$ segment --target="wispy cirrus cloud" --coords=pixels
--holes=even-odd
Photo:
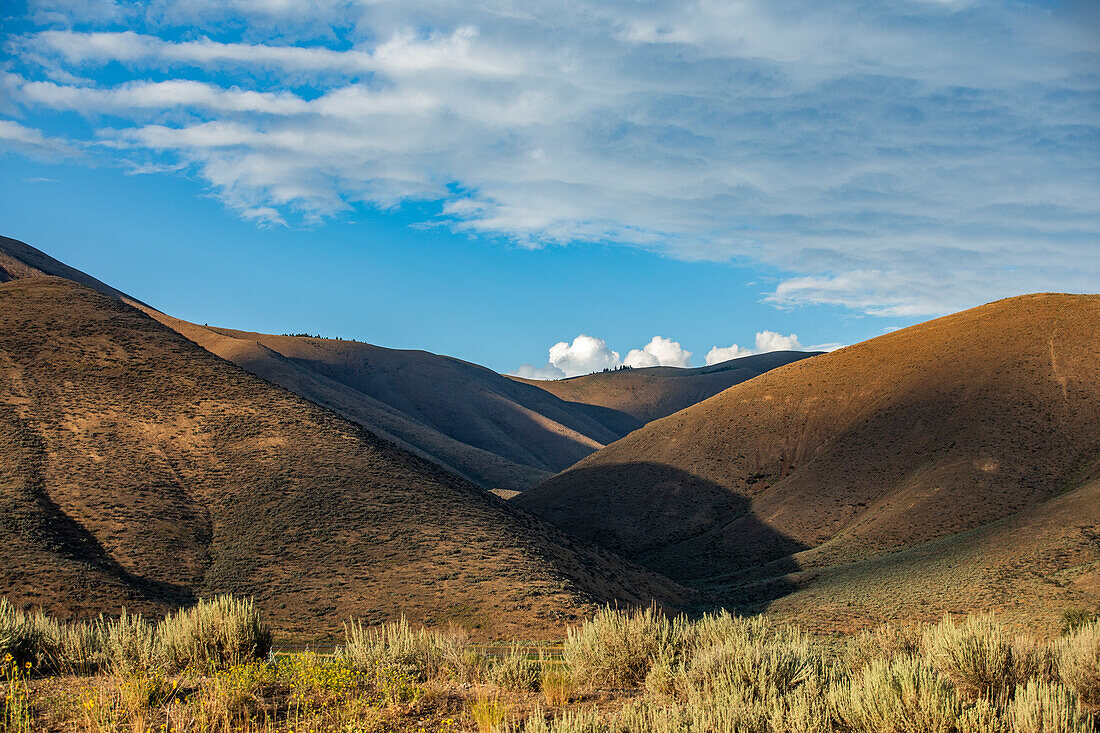
[[[57,158],[75,155],[77,151],[63,139],[49,136],[38,129],[24,125],[12,120],[6,120],[0,119],[0,150],[12,150],[37,158]]]
[[[98,147],[141,166],[187,166],[244,217],[275,223],[335,215],[359,205],[388,207],[409,200],[439,201],[441,221],[473,233],[532,245],[594,241],[658,250],[673,257],[757,263],[779,277],[763,296],[777,306],[838,305],[866,313],[907,317],[941,313],[1005,295],[1037,290],[1096,290],[1100,284],[1100,175],[1095,164],[1100,147],[1100,26],[1094,4],[1026,5],[986,1],[857,3],[853,2],[572,2],[563,7],[500,0],[476,6],[453,2],[169,3],[126,6],[107,1],[45,0],[31,4],[32,20],[42,26],[8,42],[17,54],[4,83],[23,116],[9,137],[41,120],[56,126],[75,113],[95,130],[75,126],[69,145]],[[198,30],[215,22],[227,29],[210,38]]]

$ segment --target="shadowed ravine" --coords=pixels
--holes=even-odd
[[[558,495],[549,503],[538,488],[512,500],[521,507],[529,508],[548,522],[568,524],[571,532],[678,582],[711,593],[737,610],[762,610],[770,602],[799,588],[783,576],[801,569],[791,555],[810,548],[767,525],[753,513],[750,501],[711,481],[667,465],[649,462],[579,467],[569,471],[572,482],[595,489],[583,495]],[[708,548],[704,538],[721,527],[723,537],[738,536],[740,552],[729,552],[728,542]],[[640,495],[627,490],[642,481],[654,486],[654,490]],[[605,521],[608,515],[630,516],[633,522],[612,524]],[[738,569],[736,580],[730,577],[730,568]],[[661,533],[652,531],[656,526],[669,530]],[[690,555],[679,551],[690,544]]]

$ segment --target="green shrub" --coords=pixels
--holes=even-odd
[[[469,683],[476,683],[484,680],[489,664],[489,660],[485,655],[473,648],[465,648],[451,656],[455,656],[454,666],[455,678],[459,681]]]
[[[685,662],[677,685],[683,690],[696,692],[706,696],[728,695],[731,689],[757,700],[771,699],[788,693],[818,673],[820,666],[819,656],[812,653],[808,642],[798,631],[787,631],[771,636],[756,635],[740,637],[732,636],[719,643],[699,649]]]
[[[22,668],[29,662],[35,670],[50,668],[56,656],[56,638],[59,632],[59,624],[40,611],[29,612],[16,608],[4,598],[0,598],[0,660],[9,656]]]
[[[854,673],[876,660],[907,656],[919,656],[922,650],[922,631],[918,627],[912,626],[884,624],[874,629],[862,632],[849,639],[845,653],[845,662],[849,671]]]
[[[1059,670],[1060,662],[1058,649],[1053,645],[1041,642],[1029,636],[1019,636],[1012,640],[1016,679],[1017,685],[1024,684],[1031,679],[1046,682],[1057,682],[1060,678]]]
[[[78,621],[60,624],[55,642],[55,658],[53,664],[55,671],[74,674],[92,674],[104,670],[108,665],[107,625],[101,618],[96,621]]]
[[[673,632],[671,637],[677,652],[689,658],[698,650],[720,645],[732,639],[743,640],[765,638],[775,634],[775,629],[767,618],[761,615],[744,617],[731,615],[728,611],[722,611],[705,615],[693,621],[685,616],[678,616],[673,621]]]
[[[580,627],[569,629],[564,646],[564,657],[578,682],[591,685],[632,686],[642,684],[656,658],[674,653],[673,624],[660,612],[652,607],[644,610],[620,611],[609,608],[602,609]]]
[[[835,685],[830,692],[830,703],[837,719],[846,729],[855,733],[955,733],[957,720],[962,716],[964,707],[953,685],[924,661],[913,657],[900,657],[889,660],[874,660],[847,681]]]
[[[671,655],[665,654],[657,658],[652,664],[645,678],[644,686],[647,696],[654,698],[661,698],[675,695],[678,689],[677,684],[680,675],[680,670]]]
[[[812,678],[793,693],[774,699],[768,711],[769,733],[831,733],[834,729],[828,702],[827,689],[820,678]]]
[[[519,691],[537,691],[540,685],[541,675],[541,667],[538,661],[529,659],[524,649],[517,645],[513,645],[504,656],[495,662],[489,669],[489,678],[496,685],[506,690]]]
[[[643,730],[647,733],[670,733],[697,730],[688,710],[679,705],[657,704],[649,700],[643,700],[626,705],[615,718],[614,723],[608,727],[615,733],[624,733]],[[746,729],[745,733],[752,733]]]
[[[476,699],[468,703],[467,710],[479,733],[503,733],[509,711],[507,703],[496,697],[489,697],[481,692]]]
[[[510,733],[611,733],[612,729],[610,724],[604,717],[594,710],[585,710],[565,711],[549,722],[541,710],[536,709],[535,714],[527,718],[522,726],[512,726],[508,729]]]
[[[1093,730],[1090,716],[1080,709],[1073,695],[1063,686],[1057,683],[1050,683],[1032,680],[1018,689],[1013,700],[1008,706],[1007,715],[1012,733],[1086,733]]]
[[[1030,661],[1021,659],[1012,640],[998,621],[990,614],[967,617],[961,624],[956,624],[951,617],[945,617],[941,623],[929,629],[924,635],[924,644],[927,655],[934,667],[954,683],[965,698],[972,700],[980,699],[993,700],[1010,696],[1018,682],[1025,681]]]
[[[413,629],[403,615],[398,621],[368,628],[356,619],[344,625],[345,643],[343,653],[351,667],[364,671],[380,664],[398,665],[423,681],[461,673],[466,662],[473,661],[467,654],[469,647],[465,634],[457,630],[442,631],[423,628]]]
[[[266,658],[271,648],[271,632],[256,611],[252,600],[241,600],[228,595],[221,595],[209,600],[202,600],[194,606],[171,613],[160,625],[160,637],[170,665],[175,669],[190,667],[207,670],[222,669]]]
[[[566,669],[548,665],[544,660],[541,666],[539,687],[549,705],[561,707],[569,703],[574,693],[574,686],[572,676]]]
[[[156,624],[138,614],[128,614],[124,608],[120,617],[103,622],[105,650],[104,654],[106,667],[115,674],[122,676],[145,674],[164,668],[169,663],[169,656]]]
[[[1065,638],[1060,645],[1059,671],[1063,682],[1083,701],[1089,705],[1100,705],[1100,621],[1094,621],[1078,628]]]

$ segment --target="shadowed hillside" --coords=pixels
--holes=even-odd
[[[845,632],[883,621],[906,622],[940,620],[945,613],[967,613],[994,609],[1017,626],[1056,631],[1063,609],[1100,607],[1100,480],[1094,479],[1085,485],[1006,518],[975,529],[855,563],[784,574],[769,582],[769,598],[780,597],[768,608],[772,615],[822,630]],[[736,596],[762,589],[750,585],[736,588]],[[788,595],[782,591],[793,588],[798,591]],[[798,554],[785,562],[797,562]]]
[[[153,612],[215,591],[251,595],[288,632],[333,628],[351,614],[375,620],[406,613],[414,620],[461,623],[480,628],[482,634],[559,633],[563,622],[594,601],[680,603],[684,598],[677,586],[563,534],[430,463],[393,447],[355,424],[216,357],[131,306],[64,279],[37,277],[0,284],[0,595],[65,614],[126,607]]]
[[[812,356],[818,352],[779,351],[739,358],[713,365],[696,368],[652,367],[602,372],[560,380],[534,380],[512,377],[516,381],[537,386],[585,410],[621,437],[653,420],[665,417],[717,394],[730,387],[758,376],[772,369]]]
[[[735,600],[740,589],[785,574],[792,559],[808,573],[801,579],[841,577],[824,569],[866,560],[1013,517],[1042,516],[1040,507],[1095,472],[1100,442],[1100,296],[1042,294],[1004,300],[883,336],[839,351],[784,366],[637,431],[514,500],[561,527],[607,545],[681,581],[723,588]],[[667,521],[638,509],[664,505],[696,507],[690,514],[676,513]],[[785,546],[758,541],[760,526],[806,549],[793,555]],[[872,572],[863,589],[881,600],[886,591]],[[724,510],[729,503],[746,502],[749,510],[739,515]],[[1084,542],[1081,528],[1066,543]],[[665,470],[638,469],[655,463]]]

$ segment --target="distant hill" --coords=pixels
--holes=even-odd
[[[305,337],[278,336],[199,326],[151,311],[151,315],[208,350],[268,380],[331,409],[371,430],[376,434],[441,465],[448,470],[489,489],[524,490],[620,437],[583,411],[535,387],[515,383],[486,368],[459,360],[422,351],[393,350],[359,342]]]
[[[252,596],[282,631],[302,633],[334,629],[350,615],[383,620],[404,612],[414,621],[467,624],[482,635],[559,634],[564,621],[600,602],[681,604],[687,596],[681,587],[554,529],[467,482],[374,436],[367,430],[215,356],[126,303],[63,278],[33,277],[0,284],[0,595],[62,614],[85,614],[125,607],[154,612],[218,591]]]
[[[271,335],[202,326],[167,315],[17,240],[0,237],[0,281],[43,275],[61,276],[132,304],[209,351],[364,426],[381,437],[487,489],[503,490],[502,494],[525,490],[635,429],[654,416],[662,416],[803,354],[765,355],[700,369],[645,369],[552,382],[522,382],[467,362],[422,351],[394,350],[353,341]]]
[[[919,600],[884,579],[906,566],[913,589],[934,587],[916,559],[935,556],[941,565],[966,557],[978,563],[941,576],[948,586],[938,597],[980,598],[986,580],[979,568],[1001,568],[1003,577],[1031,574],[1064,589],[1060,597],[1069,604],[1077,594],[1095,600],[1100,554],[1094,509],[1076,516],[1069,506],[1088,507],[1100,469],[1100,296],[1043,294],[1002,300],[779,368],[640,429],[513,500],[548,520],[683,582],[717,590],[743,607],[760,607],[777,598],[775,609],[810,613],[815,586],[829,598],[858,587],[862,604],[901,612]],[[999,605],[1034,605],[1049,616],[1056,611],[1033,595]],[[1072,572],[1050,558],[1075,558]]]
[[[718,364],[698,368],[652,367],[601,372],[560,380],[535,380],[511,377],[518,382],[537,386],[568,402],[581,407],[621,437],[649,422],[667,416],[715,395],[731,386],[753,378],[770,370],[814,355],[819,352],[778,351],[734,359]]]

